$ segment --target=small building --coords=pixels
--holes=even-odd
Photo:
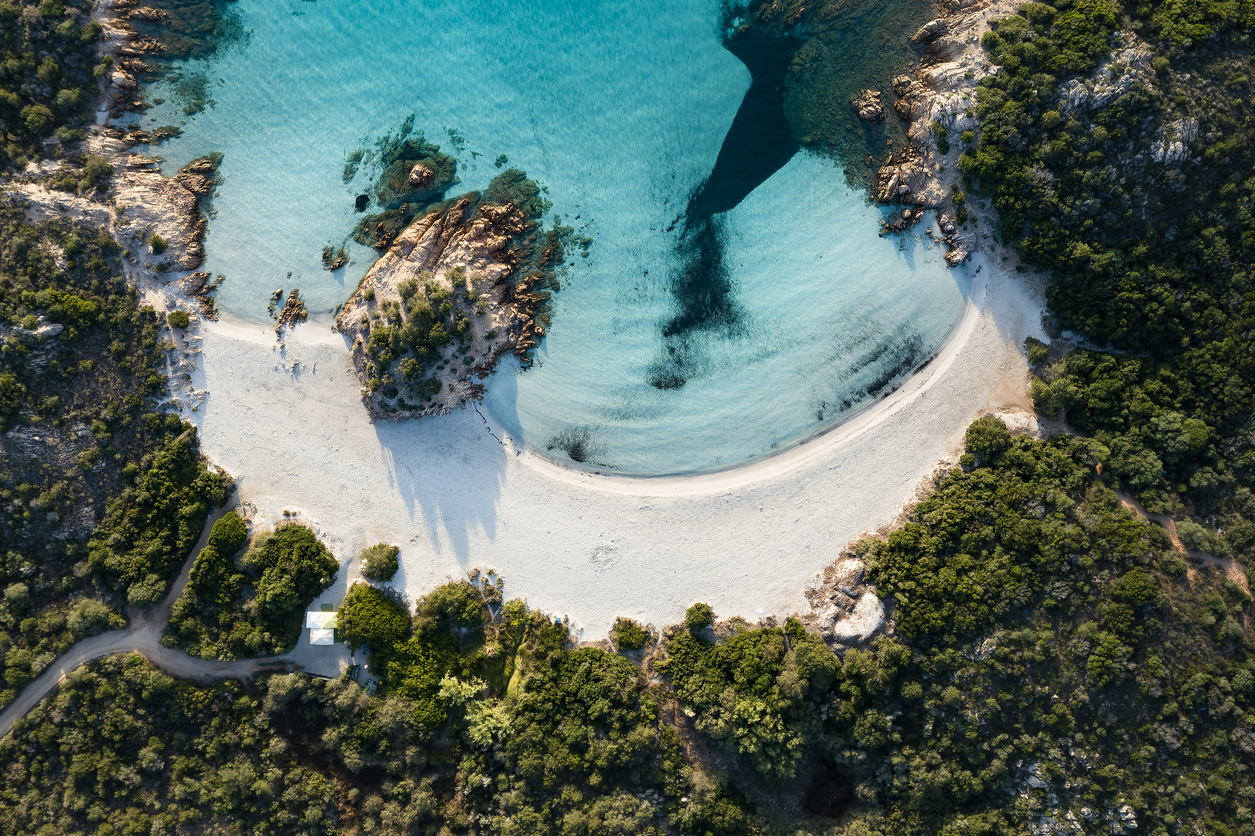
[[[305,625],[310,631],[310,645],[335,645],[335,636],[334,632],[337,625],[336,612],[332,611],[307,611]]]

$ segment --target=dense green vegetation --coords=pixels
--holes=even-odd
[[[359,796],[354,826],[370,832],[376,821],[391,821],[392,832],[527,834],[733,834],[753,831],[744,803],[710,775],[687,764],[675,732],[660,721],[659,700],[666,696],[651,692],[640,669],[624,658],[595,648],[571,648],[566,626],[529,610],[520,600],[501,602],[500,586],[478,580],[441,586],[423,599],[413,620],[403,604],[382,590],[363,584],[354,585],[338,613],[343,636],[369,646],[371,668],[382,676],[381,698],[367,700],[354,685],[319,685],[299,676],[272,678],[268,704],[289,727],[303,727],[310,746],[339,762],[344,782],[376,781],[375,794]]]
[[[360,556],[362,574],[366,579],[376,582],[386,582],[392,580],[399,568],[398,558],[399,552],[399,547],[384,543],[380,543],[363,550]]]
[[[89,17],[93,3],[57,0],[10,0],[0,3],[0,137],[0,168],[25,165],[28,160],[48,155],[43,142],[52,135],[67,143],[83,138],[81,126],[88,122],[98,94],[97,80],[111,71],[112,58],[100,58],[96,49],[103,29]]]
[[[153,412],[152,399],[164,392],[164,356],[158,343],[159,323],[151,309],[139,308],[136,294],[124,281],[116,241],[97,229],[62,219],[29,224],[22,207],[9,198],[0,208],[0,316],[6,329],[0,349],[0,430],[6,433],[0,464],[0,567],[0,657],[4,665],[0,704],[7,704],[17,690],[75,640],[120,623],[118,613],[128,602],[147,606],[158,598],[197,538],[210,507],[223,501],[224,478],[207,472],[199,460],[194,430],[176,416]]]
[[[5,768],[5,780],[0,783],[1,833],[26,835],[35,833],[130,834],[208,832],[274,834],[326,834],[336,832],[336,785],[319,765],[309,763],[266,718],[263,700],[232,682],[206,689],[172,679],[137,656],[117,656],[73,671],[56,694],[20,721],[16,732],[0,740],[0,758]]]
[[[1079,0],[1050,6],[1029,3],[983,41],[1001,72],[983,81],[979,93],[980,140],[959,162],[978,195],[991,197],[1000,217],[1002,238],[1014,244],[1027,264],[1053,271],[1048,297],[1059,326],[1131,354],[1079,352],[1041,367],[1033,395],[1040,410],[1098,438],[1111,451],[1109,465],[1148,508],[1226,528],[1243,516],[1255,459],[1249,428],[1255,404],[1255,361],[1250,346],[1255,327],[1255,213],[1255,124],[1249,81],[1255,69],[1249,46],[1255,19],[1250,3],[1124,5],[1106,0]],[[1065,96],[1071,78],[1103,78],[1114,93],[1102,106]],[[1147,44],[1142,55],[1117,30],[1135,33]],[[1250,540],[1243,524],[1237,538]]]
[[[1039,816],[1110,819],[1127,803],[1148,832],[1238,832],[1253,825],[1245,789],[1254,762],[1247,730],[1255,688],[1249,594],[1220,573],[1188,569],[1161,530],[1131,515],[1099,475],[1094,441],[1059,436],[1044,443],[1010,435],[997,419],[983,419],[968,431],[968,450],[979,463],[948,473],[901,531],[856,546],[880,592],[893,598],[898,635],[835,658],[798,624],[744,632],[719,645],[681,630],[670,637],[665,668],[680,698],[696,711],[698,728],[766,774],[790,775],[814,755],[853,788],[851,814],[867,831],[901,833],[1024,833]]]
[[[643,649],[652,637],[651,631],[646,627],[631,619],[621,617],[617,619],[610,631],[610,639],[618,650],[637,651]]]
[[[29,719],[42,754],[6,744],[0,755],[21,799],[71,797],[65,808],[22,800],[22,824],[58,821],[56,832],[75,832],[75,815],[134,816],[128,789],[108,804],[89,797],[102,773],[74,769],[75,761],[145,763],[141,748],[181,747],[188,771],[138,779],[157,802],[142,812],[194,823],[228,815],[260,832],[318,832],[303,813],[327,802],[318,782],[332,776],[339,788],[336,813],[324,812],[319,825],[340,832],[533,834],[680,833],[1018,834],[1070,816],[1091,830],[1133,817],[1149,834],[1237,833],[1254,826],[1249,799],[1255,688],[1250,594],[1216,569],[1189,566],[1161,530],[1120,505],[1100,441],[1061,435],[1044,442],[1010,434],[999,420],[986,417],[968,429],[968,463],[945,474],[901,530],[853,545],[880,593],[894,601],[896,633],[837,655],[796,620],[754,628],[736,619],[710,631],[710,607],[693,606],[691,625],[669,629],[644,665],[594,647],[573,647],[566,626],[503,597],[501,583],[488,576],[445,584],[420,600],[414,614],[392,591],[355,583],[338,613],[342,638],[367,648],[379,695],[367,696],[360,681],[319,682],[298,674],[270,677],[259,694],[230,701],[183,685],[133,685],[162,677],[134,662],[127,673],[79,674],[92,688],[66,687],[78,700],[107,689],[119,713],[136,714],[131,700],[161,697],[163,709],[98,723],[110,733],[68,734],[82,715],[50,706]],[[180,778],[227,768],[252,776],[227,801],[215,776],[197,794],[176,791]],[[792,797],[809,819],[753,805],[736,787],[764,798]],[[242,525],[227,516],[211,543],[228,551],[242,542]],[[713,770],[693,733],[708,740],[734,770]],[[183,731],[136,730],[132,724],[160,722],[178,710]],[[187,688],[215,712],[168,698],[169,688]],[[651,665],[666,677],[652,686],[645,675]],[[274,801],[284,793],[295,800],[281,813]]]
[[[293,523],[284,524],[272,532],[258,534],[247,551],[240,553],[248,534],[244,521],[231,511],[214,524],[207,544],[194,561],[187,587],[173,607],[165,641],[201,658],[230,660],[240,657],[277,654],[290,650],[299,638],[304,610],[336,577],[339,563],[308,527]]]
[[[128,602],[139,607],[150,607],[163,598],[172,579],[188,557],[212,509],[223,504],[229,492],[230,480],[223,474],[210,471],[198,457],[194,428],[190,428],[154,454],[134,487],[126,489],[109,504],[104,517],[88,544],[88,565],[105,587],[125,592]]]

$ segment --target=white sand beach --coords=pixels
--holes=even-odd
[[[660,625],[677,621],[692,601],[707,600],[721,618],[738,614],[749,620],[807,610],[803,589],[850,539],[893,521],[938,463],[958,455],[967,423],[984,412],[1027,407],[1027,368],[1020,349],[1025,336],[1041,336],[1041,300],[1025,279],[978,254],[962,269],[976,274],[968,312],[939,356],[898,392],[824,435],[776,456],[734,470],[691,477],[624,479],[571,471],[516,447],[488,417],[471,408],[455,415],[394,423],[369,423],[343,339],[324,321],[312,321],[289,332],[282,355],[267,324],[203,323],[203,352],[191,385],[210,392],[202,407],[187,416],[201,427],[203,450],[213,462],[237,477],[242,496],[264,521],[278,522],[287,509],[315,527],[346,563],[365,545],[384,540],[401,545],[402,570],[396,580],[411,598],[472,568],[494,569],[506,579],[506,592],[557,616],[568,616],[583,640],[602,638],[617,615]],[[353,561],[324,598],[335,600],[358,569]]]

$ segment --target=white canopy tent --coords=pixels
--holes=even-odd
[[[310,644],[315,645],[334,645],[334,630],[330,629],[315,628],[310,630]]]
[[[337,612],[306,611],[305,628],[318,629],[334,629],[337,625],[336,616]]]

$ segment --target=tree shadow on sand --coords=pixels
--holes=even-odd
[[[501,443],[486,430],[479,416],[472,409],[442,418],[400,422],[379,422],[374,426],[392,489],[401,497],[412,520],[421,519],[437,555],[451,549],[465,570],[472,564],[470,539],[478,533],[490,540],[496,537],[498,506],[501,498],[508,453]]]

